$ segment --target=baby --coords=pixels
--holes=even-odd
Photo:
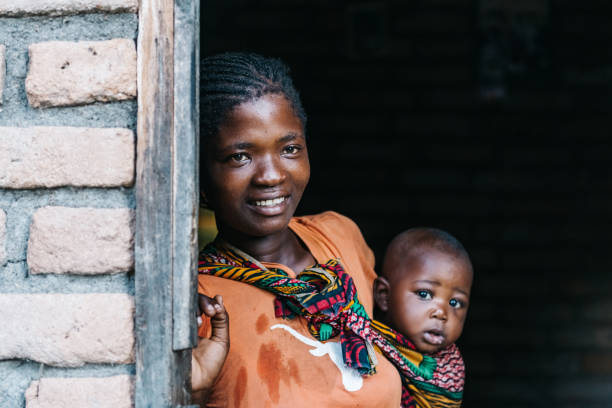
[[[386,251],[381,276],[374,281],[374,298],[381,315],[376,318],[401,333],[413,343],[418,351],[427,354],[432,354],[451,346],[461,335],[467,313],[473,276],[472,264],[466,251],[458,240],[446,232],[431,228],[414,228],[401,233],[392,240]]]

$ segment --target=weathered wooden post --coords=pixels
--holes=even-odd
[[[197,337],[195,322],[195,286],[197,274],[198,160],[198,134],[199,0],[142,0],[140,6],[138,75],[139,95],[136,199],[137,203],[135,256],[136,338],[136,366],[135,407],[168,407],[187,406],[190,402],[191,348],[196,345]]]

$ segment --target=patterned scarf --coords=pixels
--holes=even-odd
[[[199,273],[230,279],[253,285],[276,295],[274,303],[276,317],[292,318],[300,316],[306,319],[310,333],[319,340],[325,341],[332,337],[339,335],[345,365],[357,370],[362,375],[374,374],[377,363],[374,346],[396,366],[402,377],[402,408],[417,408],[460,407],[462,397],[465,371],[463,361],[457,347],[453,345],[433,355],[424,355],[415,350],[415,346],[401,334],[380,322],[369,318],[358,298],[357,291],[352,279],[336,258],[324,264],[317,264],[304,270],[295,278],[291,278],[283,270],[276,268],[268,269],[256,260],[231,245],[218,240],[201,250],[199,260]]]

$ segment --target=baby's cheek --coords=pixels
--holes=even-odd
[[[449,343],[454,343],[461,335],[463,328],[464,323],[464,319],[462,320],[456,320],[453,325],[453,326],[450,331],[449,336]]]
[[[406,311],[401,318],[401,330],[405,336],[410,338],[415,336],[423,329],[424,323],[426,319],[423,312],[417,309],[417,310],[411,309],[413,310]],[[414,338],[410,339],[414,342]]]

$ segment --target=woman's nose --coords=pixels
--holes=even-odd
[[[285,172],[281,164],[277,158],[269,157],[265,157],[260,160],[257,166],[256,172],[253,178],[253,183],[258,186],[269,187],[275,186],[281,184],[285,178]]]

